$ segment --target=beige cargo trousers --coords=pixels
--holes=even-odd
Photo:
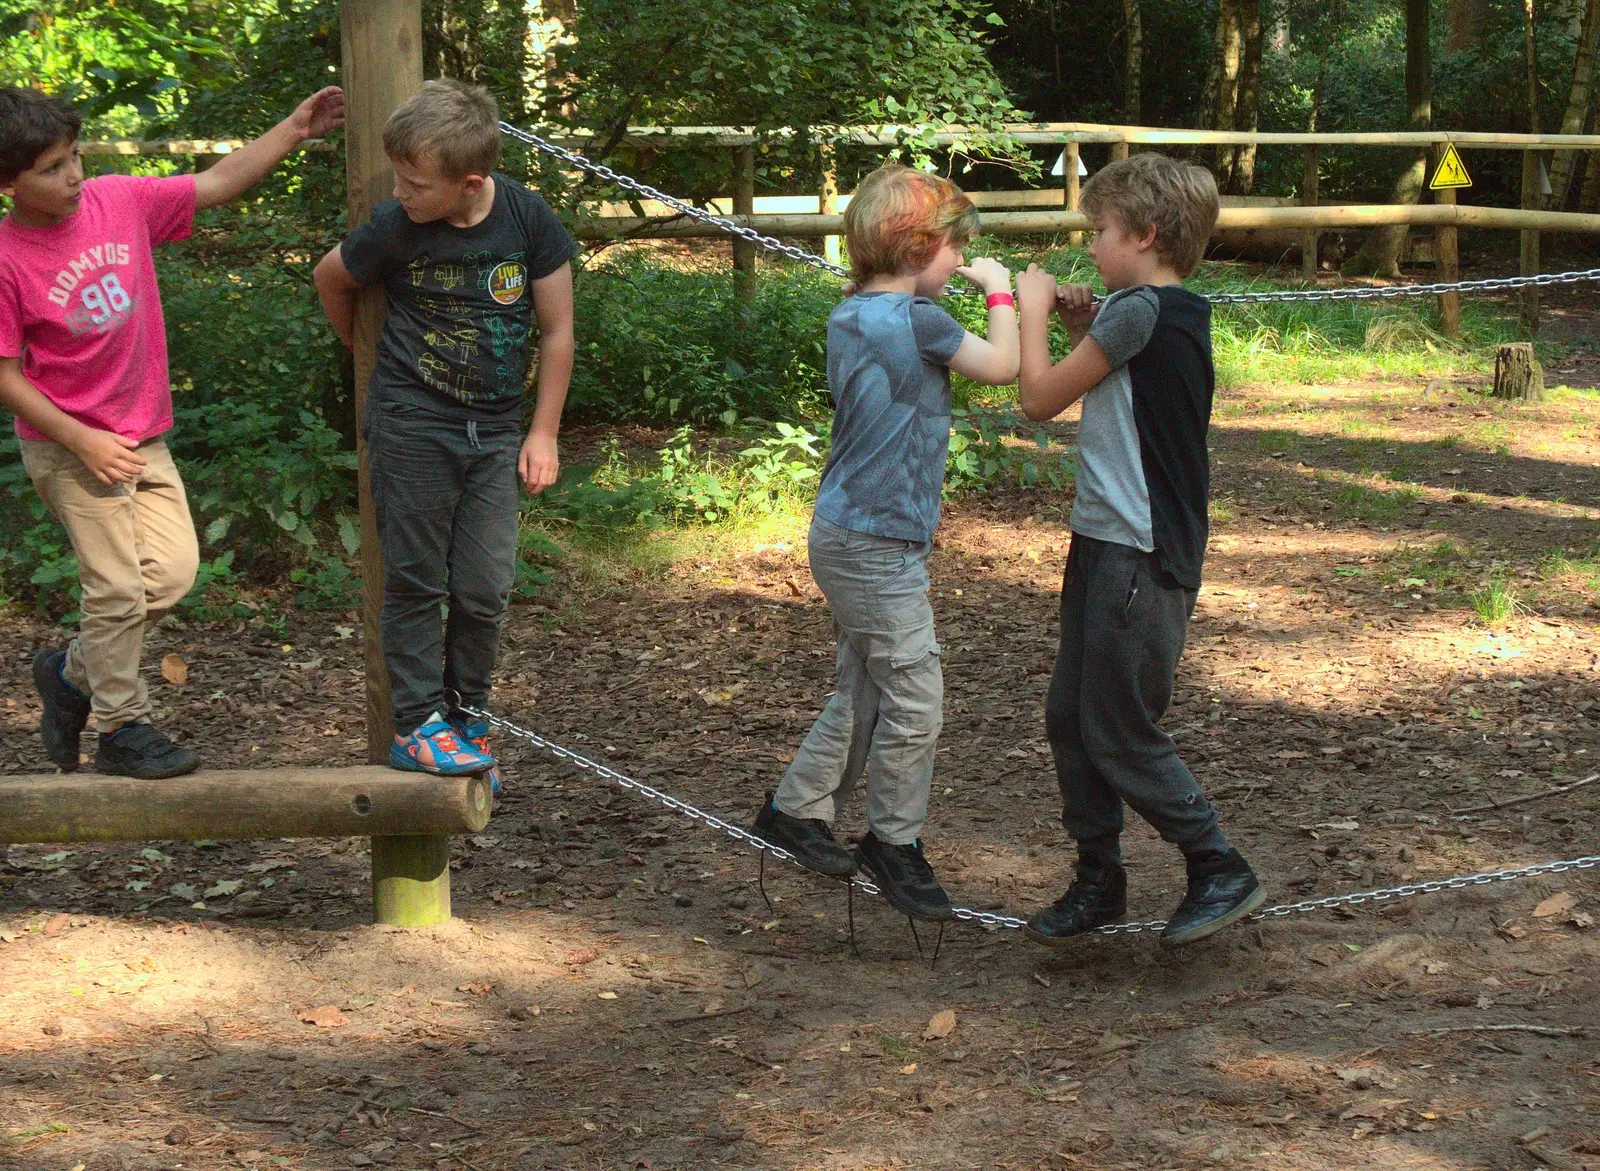
[[[107,735],[128,724],[151,720],[151,702],[139,672],[143,634],[189,592],[198,566],[198,544],[181,477],[163,440],[155,437],[136,449],[149,463],[136,482],[105,485],[67,448],[51,441],[20,441],[24,466],[43,503],[66,530],[78,560],[82,596],[79,632],[69,647],[62,675],[90,698],[98,731]]]

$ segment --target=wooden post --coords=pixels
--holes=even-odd
[[[1497,349],[1493,392],[1494,397],[1524,401],[1543,401],[1546,397],[1542,368],[1536,358],[1532,342],[1519,342],[1499,345]]]
[[[1319,194],[1319,165],[1318,148],[1316,144],[1304,146],[1302,190],[1300,202],[1302,206],[1313,207],[1317,205]],[[1317,228],[1307,228],[1302,233],[1302,278],[1307,283],[1314,283],[1318,273],[1318,251],[1320,232]]]
[[[1110,160],[1114,162],[1126,160],[1130,154],[1130,147],[1128,142],[1124,139],[1112,143],[1110,149]]]
[[[1529,149],[1523,151],[1521,206],[1525,209],[1539,209],[1543,203],[1539,185],[1539,157],[1536,151]],[[1540,268],[1540,232],[1536,229],[1521,230],[1521,243],[1519,273],[1524,276],[1536,275]],[[1521,290],[1521,317],[1524,328],[1531,334],[1536,334],[1539,327],[1539,292],[1537,286],[1527,286]]]
[[[734,217],[751,217],[754,213],[754,192],[755,152],[753,144],[734,148],[734,171],[732,201]],[[756,288],[757,246],[753,243],[734,236],[732,246],[736,294],[741,301],[754,300]]]
[[[422,86],[421,0],[341,0],[342,82],[346,95],[346,146],[349,219],[352,226],[366,221],[374,205],[389,197],[394,177],[382,147],[382,129],[390,113]],[[372,838],[375,917],[378,922],[412,926],[441,922],[449,919],[449,836]],[[372,496],[368,454],[365,439],[358,439],[364,649],[369,760],[385,763],[393,735],[388,678],[381,647],[380,619],[383,593],[383,568]],[[355,397],[358,422],[362,417],[385,312],[382,288],[371,288],[360,294],[354,331]]]
[[[826,142],[819,146],[821,165],[821,188],[819,198],[819,213],[826,215],[838,214],[838,202],[837,144]],[[839,235],[824,236],[824,258],[830,263],[839,265],[841,255]]]
[[[1071,211],[1079,210],[1081,182],[1079,172],[1081,152],[1079,144],[1075,139],[1067,141],[1065,149],[1064,175],[1065,193],[1064,197],[1066,210]],[[1079,231],[1072,231],[1067,234],[1070,247],[1081,247],[1083,243],[1083,233]]]
[[[350,226],[363,224],[376,204],[392,196],[393,173],[382,147],[382,130],[390,112],[419,89],[422,81],[420,0],[341,0],[342,84],[345,91],[347,196]],[[366,683],[368,759],[373,763],[386,763],[393,736],[387,670],[382,654],[380,624],[383,590],[383,574],[365,439],[360,427],[385,313],[385,301],[381,286],[360,293],[354,330],[355,408],[358,425],[358,462],[364,658]]]
[[[1439,283],[1451,283],[1460,280],[1457,229],[1453,224],[1441,224],[1436,227],[1436,271]],[[1460,298],[1458,293],[1448,292],[1439,296],[1440,329],[1448,337],[1458,337],[1460,330]],[[1434,200],[1438,205],[1453,206],[1458,202],[1456,189],[1446,188],[1434,191]],[[1435,152],[1434,164],[1436,168],[1445,148],[1440,146]]]
[[[408,927],[429,926],[448,921],[451,915],[449,872],[450,838],[445,836],[390,836],[373,838],[371,843],[374,919],[377,923]]]

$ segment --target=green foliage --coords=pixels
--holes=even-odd
[[[578,355],[569,400],[571,417],[595,420],[711,424],[731,411],[735,417],[792,417],[817,407],[826,400],[826,319],[838,297],[838,280],[805,270],[774,267],[766,269],[753,305],[737,301],[731,278],[725,273],[688,272],[632,256],[582,274],[575,290]]]
[[[1031,441],[1016,441],[1015,431],[999,425],[993,417],[957,407],[954,411],[944,490],[946,497],[968,490],[1008,484],[1026,488],[1048,485],[1059,490],[1069,487],[1075,480],[1075,470],[1069,458],[1049,454],[1050,440],[1043,428],[1035,428]]]
[[[1471,595],[1472,605],[1481,621],[1491,627],[1503,624],[1522,608],[1514,589],[1505,577],[1496,575],[1489,580],[1484,587]]]

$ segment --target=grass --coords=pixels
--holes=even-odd
[[[1581,578],[1586,589],[1600,592],[1600,550],[1581,553],[1575,550],[1556,550],[1547,555],[1539,566],[1540,575],[1546,580],[1572,576]]]
[[[1404,486],[1393,489],[1382,489],[1360,484],[1344,484],[1335,491],[1333,499],[1335,515],[1342,519],[1379,524],[1390,523],[1403,517],[1422,496],[1421,490],[1412,486]]]
[[[1501,625],[1521,609],[1515,590],[1504,578],[1498,576],[1491,579],[1486,586],[1471,595],[1471,602],[1479,618],[1487,627]]]

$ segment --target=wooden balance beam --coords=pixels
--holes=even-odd
[[[346,768],[285,768],[206,771],[168,780],[140,780],[96,774],[28,775],[0,779],[0,843],[22,843],[220,840],[370,836],[374,916],[377,923],[411,926],[433,925],[450,919],[449,853],[450,835],[482,831],[490,818],[490,786],[484,776],[442,777],[363,766]]]

